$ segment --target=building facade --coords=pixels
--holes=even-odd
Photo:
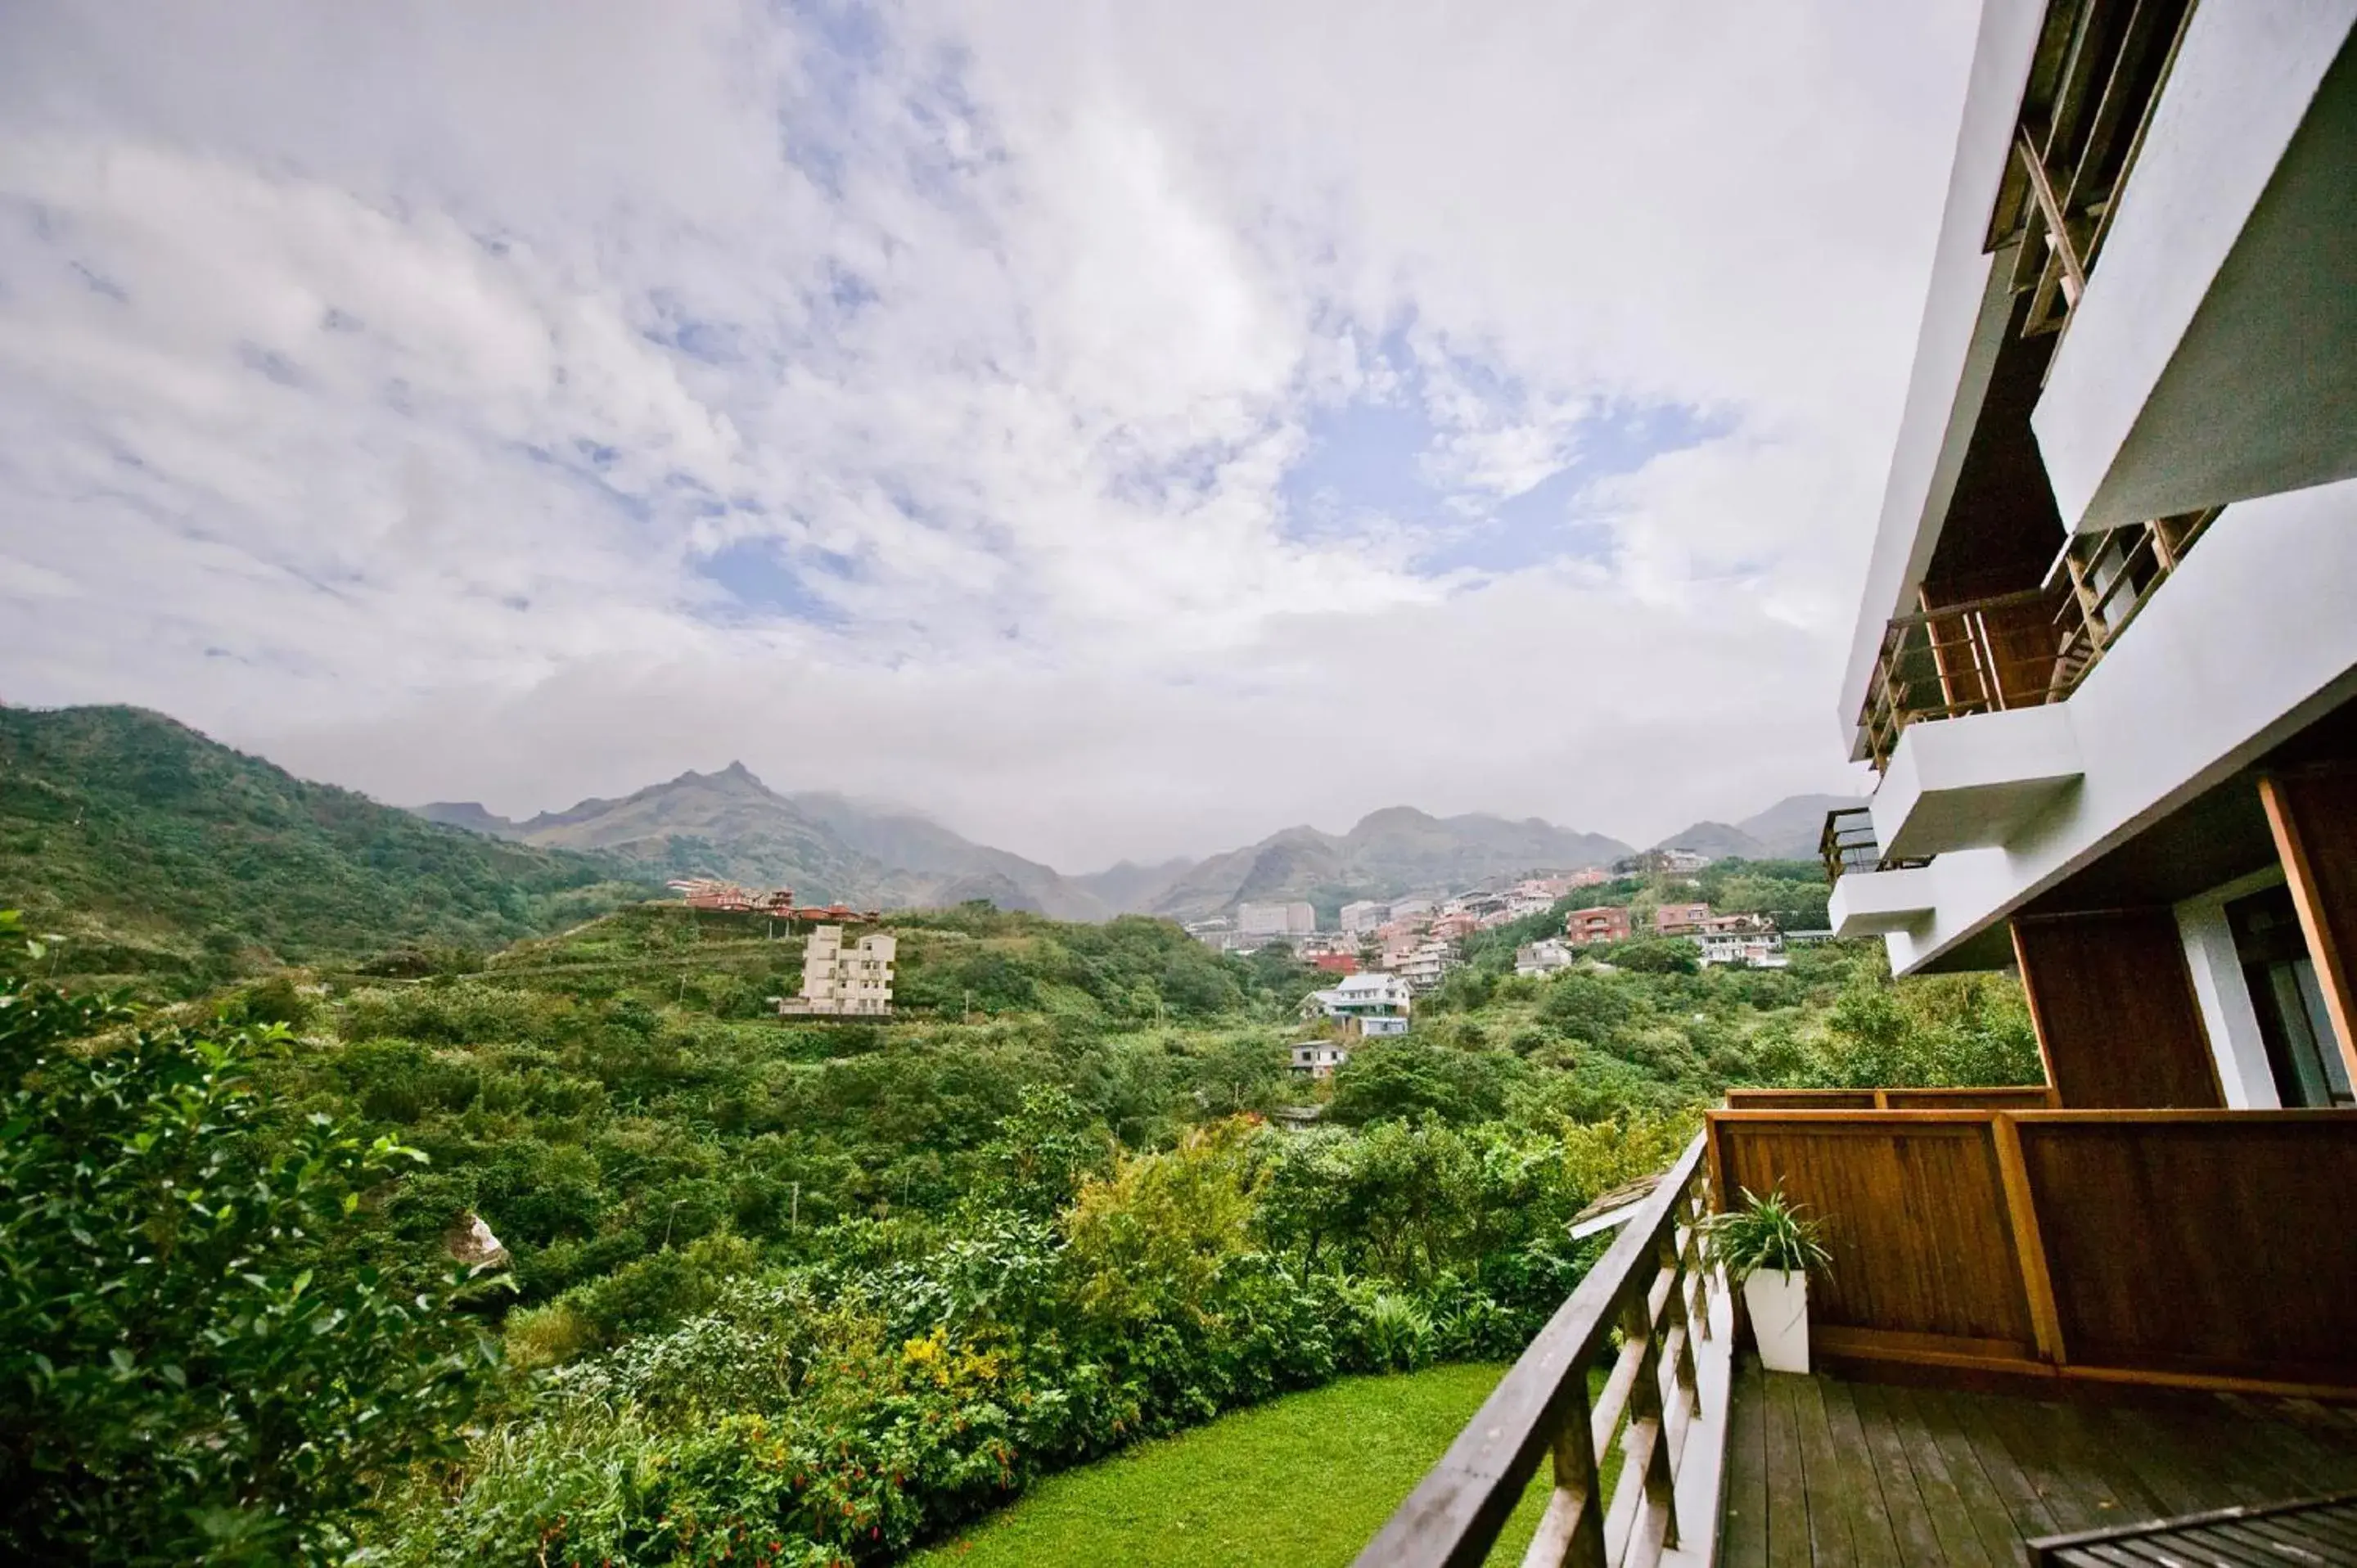
[[[1630,938],[1632,932],[1631,911],[1624,906],[1601,906],[1572,911],[1566,918],[1566,939],[1577,945],[1622,941]]]
[[[1281,939],[1308,935],[1316,929],[1316,913],[1313,906],[1305,901],[1239,904],[1235,915],[1236,929],[1243,937],[1249,939]]]
[[[1576,962],[1577,955],[1567,942],[1551,938],[1516,949],[1515,972],[1516,975],[1539,976],[1553,973]]]
[[[1652,918],[1652,933],[1663,937],[1693,935],[1707,928],[1713,918],[1711,906],[1703,902],[1662,903],[1655,910]]]
[[[1371,900],[1360,900],[1342,905],[1339,912],[1339,923],[1342,931],[1354,935],[1371,933],[1391,918],[1391,905]]]
[[[2262,1108],[2351,1104],[2357,984],[2357,63],[2351,4],[2186,6],[2158,35],[2090,32],[2077,6],[1988,0],[1921,332],[1840,704],[1853,755],[1878,776],[1868,807],[1850,819],[1830,912],[1839,934],[1881,936],[1896,974],[2019,965],[2054,1085],[2065,1105]]]
[[[841,926],[823,925],[813,928],[805,943],[802,988],[799,996],[778,1000],[780,1015],[886,1015],[891,1013],[893,964],[898,942],[891,934],[875,933],[861,938],[852,946],[845,947]]]

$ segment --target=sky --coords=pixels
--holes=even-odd
[[[1386,804],[1534,816],[1641,843],[1803,790],[1857,788],[1833,707],[1922,303],[1975,24],[1964,0],[1412,5],[1381,0],[914,0],[889,5],[511,0],[499,5],[29,2],[0,12],[0,703],[138,703],[289,768],[399,803],[458,798],[522,815],[739,759],[778,789],[832,789],[919,808],[972,836],[1071,870],[1228,848],[1296,822],[1338,829]]]

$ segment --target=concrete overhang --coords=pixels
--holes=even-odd
[[[2357,470],[2357,0],[2253,0],[2196,9],[2118,202],[2117,214],[2055,357],[2032,424],[2065,525],[2082,531],[2111,528],[2355,477]]]
[[[2067,703],[1912,724],[1903,734],[1870,804],[1878,842],[1886,859],[1920,859],[1966,849],[2001,847],[2027,822],[2083,777],[2083,768]]]
[[[1984,0],[1925,304],[1841,694],[1838,720],[1852,738],[1854,760],[1866,757],[1857,724],[1889,618],[1918,608],[1915,593],[1935,549],[2013,311],[2011,249],[1992,255],[1986,246],[1990,215],[2007,167],[2019,106],[2046,14],[2046,0]]]
[[[1930,866],[1881,871],[1846,873],[1835,883],[1828,905],[1829,924],[1836,937],[1886,936],[1912,930],[1929,923],[1936,907]]]

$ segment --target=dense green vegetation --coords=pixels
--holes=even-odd
[[[1693,1107],[1733,1082],[2001,1081],[2037,1071],[2018,993],[1980,981],[1889,983],[1873,949],[1806,948],[1783,972],[1684,972],[1652,943],[1544,981],[1511,975],[1512,929],[1487,935],[1405,1040],[1363,1048],[1329,1087],[1293,1080],[1284,1066],[1298,1000],[1318,977],[1280,952],[1222,957],[1152,919],[1080,927],[974,907],[896,917],[906,1015],[888,1023],[780,1022],[765,1004],[797,980],[800,942],[753,919],[645,905],[499,953],[440,951],[415,979],[292,971],[153,1013],[71,1059],[113,1084],[103,1138],[137,1141],[143,1105],[185,1105],[190,1060],[226,1050],[240,1079],[237,1118],[199,1118],[188,1152],[264,1185],[299,1168],[358,1200],[279,1225],[254,1286],[365,1316],[350,1292],[380,1292],[414,1315],[354,1341],[351,1379],[322,1382],[289,1364],[285,1389],[386,1388],[364,1452],[306,1439],[352,1487],[328,1487],[317,1465],[274,1493],[231,1465],[191,1477],[174,1517],[284,1520],[273,1542],[328,1559],[350,1531],[374,1563],[883,1562],[980,1517],[1049,1474],[1339,1376],[1512,1358],[1580,1275],[1597,1243],[1570,1243],[1566,1222],[1600,1190],[1666,1162],[1689,1133]],[[59,1067],[40,1066],[1,1146],[11,1158],[99,1128]],[[513,1256],[499,1278],[453,1283],[445,1234],[479,1214]],[[25,1460],[44,1509],[79,1508],[63,1476],[122,1474],[112,1454]],[[162,1331],[267,1318],[213,1273]],[[151,1223],[129,1199],[90,1197],[81,1229],[102,1240]],[[79,1385],[140,1433],[179,1431],[102,1379]],[[10,1431],[36,1419],[41,1371],[7,1368]],[[456,1379],[475,1326],[502,1342],[500,1369]],[[230,1531],[165,1539],[180,1556],[238,1560]],[[48,1244],[56,1224],[0,1238],[12,1271]],[[1259,1113],[1304,1102],[1323,1108],[1318,1126],[1284,1132]],[[6,1197],[17,1215],[39,1209],[38,1160]],[[70,1342],[83,1358],[111,1329],[95,1317]],[[477,1402],[465,1434],[435,1402]],[[265,1367],[251,1398],[275,1401],[282,1373]]]
[[[72,934],[60,957],[78,972],[174,977],[199,986],[285,962],[368,959],[404,946],[491,946],[572,924],[651,890],[602,859],[508,843],[432,824],[347,790],[297,779],[266,762],[231,751],[161,715],[130,708],[85,707],[51,712],[0,707],[0,908],[18,908],[45,929]]]
[[[1046,1480],[1022,1501],[946,1544],[910,1559],[920,1568],[1090,1568],[1116,1563],[1189,1563],[1204,1568],[1345,1568],[1491,1392],[1504,1367],[1469,1362],[1385,1377],[1344,1379],[1318,1391],[1291,1395],[1178,1436],[1142,1444],[1100,1465]],[[1548,1496],[1544,1468],[1491,1553],[1493,1563],[1519,1564]],[[1609,1485],[1620,1455],[1609,1448],[1603,1456]]]

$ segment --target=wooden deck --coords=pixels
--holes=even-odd
[[[2357,1488],[2357,1412],[2312,1404],[2192,1394],[2160,1404],[2069,1403],[1764,1373],[1748,1358],[1734,1387],[1719,1560],[1729,1568],[1951,1563],[1993,1568],[2023,1562],[2028,1539],[2243,1504],[2271,1502]]]

